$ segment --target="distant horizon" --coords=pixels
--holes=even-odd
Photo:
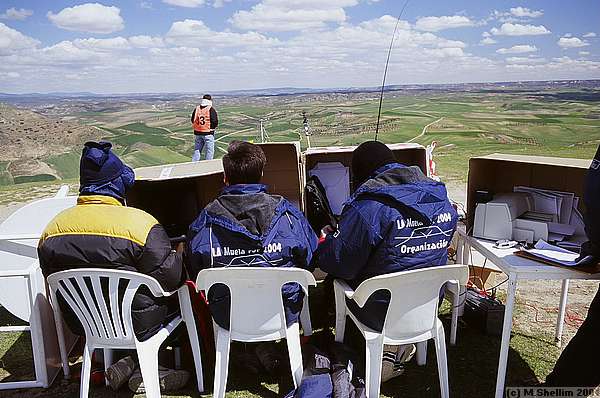
[[[578,79],[557,79],[523,80],[491,81],[456,82],[452,83],[418,83],[386,84],[384,90],[389,91],[400,87],[423,86],[473,85],[500,84],[510,83],[511,84],[542,83],[555,82],[559,83],[572,82],[600,82],[600,78]],[[60,92],[52,91],[46,92],[21,92],[23,93],[0,92],[0,96],[68,95],[83,95],[102,96],[151,95],[163,95],[167,94],[186,95],[199,95],[205,91],[192,92],[180,91],[117,92],[105,92],[107,93],[84,91],[64,91]],[[298,87],[290,86],[254,88],[244,89],[236,89],[219,91],[215,90],[206,90],[210,93],[227,95],[229,93],[248,92],[248,93],[273,90],[293,90],[298,91],[290,94],[302,94],[302,90],[312,90],[306,94],[321,92],[327,92],[339,90],[368,90],[377,91],[381,89],[381,85],[377,86],[350,86],[328,87]],[[287,94],[283,91],[276,95]]]

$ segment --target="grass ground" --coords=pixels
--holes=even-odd
[[[499,337],[487,335],[473,325],[462,322],[459,326],[457,346],[447,346],[448,365],[451,395],[459,397],[493,396],[500,341]],[[532,318],[520,294],[517,300],[516,320],[510,345],[507,386],[530,386],[542,381],[551,370],[560,350],[553,343],[553,329],[546,326],[536,329],[521,327],[525,323],[547,322],[543,315]],[[252,352],[252,347],[236,343],[232,345],[227,398],[279,397],[290,389],[291,381],[287,370],[281,377],[271,376],[266,373],[254,374],[244,362],[248,352]],[[427,366],[421,367],[412,362],[407,365],[405,374],[384,384],[381,391],[382,397],[439,397],[439,391],[434,346],[429,344]],[[31,375],[29,339],[26,334],[3,334],[0,340],[0,376],[8,380],[17,380]],[[316,332],[310,343],[325,350],[332,337],[330,329],[323,328],[327,319],[318,311],[327,307],[323,294],[323,288],[319,286],[311,291],[311,312]],[[51,388],[24,391],[0,392],[2,397],[77,397],[79,384],[77,379],[66,381],[59,378]],[[90,397],[143,397],[143,395],[135,395],[124,389],[114,392],[102,386],[92,386]],[[194,391],[193,384],[175,394],[164,394],[173,397],[211,397],[212,379],[208,376],[206,382],[207,393],[200,395]],[[446,302],[441,308],[440,315],[449,337],[450,307]],[[356,368],[360,374],[364,367],[361,354],[357,354]],[[361,339],[356,339],[357,353],[364,353]],[[80,364],[80,359],[75,358],[73,367],[75,375]],[[567,335],[571,335],[576,328],[566,325]],[[211,373],[211,364],[205,362],[205,372]],[[279,346],[285,356],[285,345],[282,341]],[[192,368],[189,357],[187,359],[188,367]],[[7,317],[5,313],[2,317],[5,324]],[[550,313],[550,319],[554,319],[555,315]],[[349,330],[350,337],[354,331]]]

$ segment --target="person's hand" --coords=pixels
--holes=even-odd
[[[320,237],[323,238],[324,238],[330,233],[332,233],[336,230],[330,225],[326,225],[321,229],[321,233]]]
[[[183,253],[185,248],[185,242],[181,242],[177,244],[176,248],[176,252],[179,253]]]

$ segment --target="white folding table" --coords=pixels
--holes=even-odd
[[[64,186],[55,197],[39,200],[22,207],[0,224],[0,305],[20,319],[29,324],[24,326],[0,326],[0,332],[30,331],[35,374],[35,380],[7,382],[0,382],[0,390],[21,388],[48,387],[61,369],[61,363],[53,312],[47,298],[45,281],[40,268],[37,256],[37,246],[41,233],[49,221],[61,211],[76,204],[76,197],[66,197],[67,190]],[[74,339],[70,334],[68,342],[70,349],[73,345]]]
[[[459,240],[457,259],[462,259],[462,263],[469,264],[471,249],[474,249],[502,270],[508,277],[507,296],[506,301],[497,377],[495,397],[500,398],[504,397],[504,389],[509,346],[513,319],[513,313],[517,284],[519,280],[562,280],[562,285],[558,318],[555,332],[555,340],[559,345],[562,336],[569,283],[569,279],[600,279],[600,273],[591,274],[562,267],[551,266],[514,255],[515,249],[500,249],[494,248],[494,242],[467,236],[464,231],[458,230]]]

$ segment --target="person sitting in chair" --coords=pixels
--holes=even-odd
[[[190,275],[195,278],[200,270],[213,267],[246,266],[275,267],[299,267],[308,269],[317,243],[317,237],[302,212],[283,197],[267,193],[267,187],[260,183],[266,161],[265,154],[259,146],[244,141],[234,141],[229,144],[227,154],[223,156],[224,180],[226,186],[219,197],[206,206],[189,228],[188,241]],[[229,329],[230,299],[228,288],[222,285],[215,285],[208,293],[209,307],[216,323],[223,328]],[[284,285],[282,292],[288,326],[298,320],[303,303],[304,293],[298,284],[290,283]]]
[[[447,265],[447,249],[456,228],[458,214],[449,201],[444,184],[430,179],[416,166],[408,167],[398,163],[392,151],[383,142],[369,141],[358,146],[353,152],[351,169],[355,191],[345,204],[336,230],[326,227],[316,254],[318,266],[332,277],[343,279],[355,290],[365,279],[385,274],[428,267]],[[349,309],[363,324],[377,331],[382,331],[389,302],[389,292],[375,292],[361,309],[352,301],[348,302]],[[410,358],[414,352],[414,345],[410,351],[400,348],[395,359],[391,354],[383,353],[390,361],[384,360],[382,382],[401,373],[392,371],[399,368],[399,363]]]
[[[138,272],[155,278],[166,291],[177,290],[185,281],[185,273],[182,263],[182,249],[178,252],[172,250],[170,241],[165,230],[153,216],[141,210],[125,206],[126,192],[133,186],[135,178],[133,170],[122,162],[111,150],[112,145],[108,142],[87,142],[84,146],[80,162],[80,188],[76,206],[62,211],[49,223],[43,232],[38,245],[38,255],[42,273],[46,276],[56,272],[81,268],[115,269]],[[145,288],[140,288],[134,297],[132,308],[133,327],[137,338],[142,341],[152,336],[179,313],[177,295],[166,298],[156,298]],[[82,326],[60,294],[57,299],[69,329],[76,334],[85,335]],[[107,377],[112,387],[116,389],[130,377],[136,366],[130,358],[126,367],[115,373],[108,372]],[[168,389],[177,389],[185,384],[187,377],[180,378],[181,373],[162,373],[160,378],[167,377],[172,381],[167,382]],[[137,377],[138,385],[142,377]],[[165,387],[165,380],[160,382]]]

